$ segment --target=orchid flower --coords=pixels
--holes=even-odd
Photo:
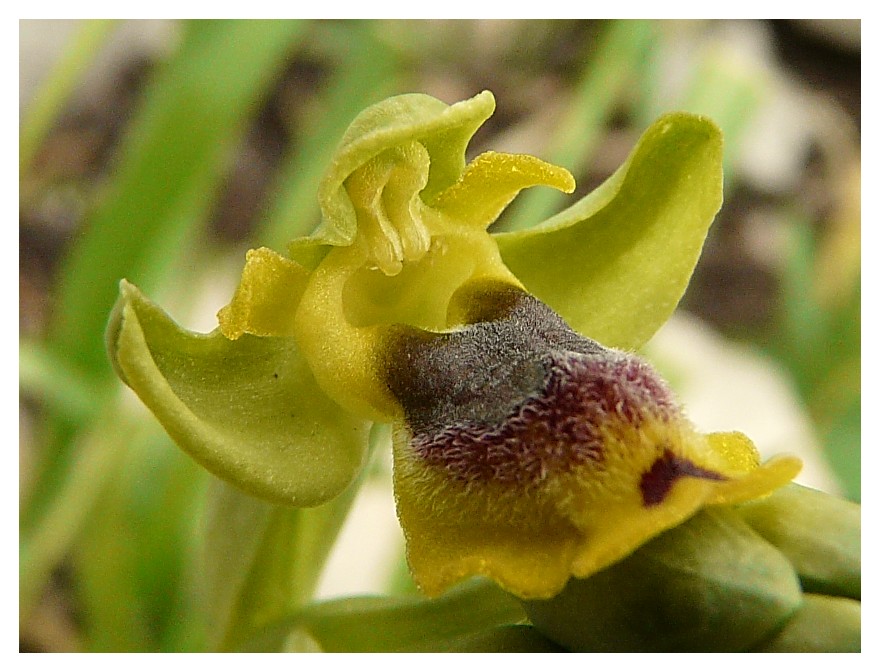
[[[261,498],[298,507],[313,507],[340,495],[363,468],[372,423],[393,425],[395,497],[413,576],[427,595],[436,595],[471,575],[487,575],[520,599],[544,599],[559,594],[571,577],[584,578],[610,566],[706,507],[760,498],[792,480],[800,468],[799,459],[781,455],[761,464],[755,446],[740,432],[702,433],[691,424],[668,384],[635,353],[668,318],[681,298],[721,199],[721,135],[706,118],[682,113],[665,115],[647,130],[623,166],[598,189],[548,221],[521,232],[493,234],[488,229],[521,189],[536,186],[573,192],[574,180],[567,171],[530,156],[488,152],[466,162],[467,144],[496,106],[491,92],[450,106],[426,95],[401,95],[372,106],[356,118],[342,139],[319,190],[323,220],[314,235],[292,241],[284,254],[264,248],[249,251],[238,289],[209,335],[186,331],[126,280],[107,330],[108,348],[118,375],[137,393],[183,450],[216,475]]]

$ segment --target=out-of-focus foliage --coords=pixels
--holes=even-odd
[[[662,112],[679,109],[711,116],[725,132],[725,203],[684,306],[771,353],[794,379],[845,494],[860,497],[860,322],[858,105],[847,114],[847,98],[811,77],[810,60],[796,60],[767,40],[763,59],[736,50],[773,32],[783,46],[805,42],[797,25],[748,22],[424,21],[169,22],[163,50],[145,55],[127,47],[138,22],[78,23],[41,89],[22,105],[20,144],[21,409],[20,644],[25,650],[199,650],[234,646],[242,633],[308,602],[351,497],[291,517],[282,511],[260,510],[259,544],[287,540],[295,579],[280,592],[258,577],[292,576],[291,569],[248,566],[250,549],[237,548],[243,568],[230,583],[217,563],[205,573],[200,538],[213,513],[202,511],[209,478],[175,448],[158,425],[115,381],[104,355],[102,333],[122,276],[147,289],[186,324],[223,305],[247,247],[280,247],[318,223],[316,188],[337,140],[357,111],[396,92],[421,91],[452,103],[489,88],[499,100],[499,113],[477,136],[473,147],[532,153],[571,169],[579,183],[577,198],[609,175],[647,124]],[[793,140],[782,148],[788,159],[754,152],[756,131],[783,98],[796,113],[787,128],[804,128],[814,152]],[[448,647],[539,646],[511,617],[480,621],[481,634]],[[537,195],[497,223],[499,230],[524,228],[560,206]],[[835,57],[841,73],[858,72],[858,56],[811,41]],[[345,623],[330,607],[312,611],[316,623]],[[113,57],[98,78],[88,65],[109,53]],[[227,620],[231,603],[248,623]],[[22,31],[51,27],[27,21]],[[783,78],[782,55],[794,72]]]

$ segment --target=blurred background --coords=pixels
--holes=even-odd
[[[235,288],[247,248],[265,245],[278,249],[319,222],[316,188],[340,135],[359,110],[390,95],[418,90],[452,104],[488,88],[496,95],[497,111],[473,139],[472,155],[488,149],[529,153],[570,169],[579,182],[573,198],[537,189],[522,195],[496,224],[499,230],[529,227],[596,187],[620,165],[651,120],[669,110],[708,114],[725,132],[725,200],[681,308],[644,351],[670,380],[701,430],[745,430],[765,455],[796,452],[808,462],[799,482],[860,501],[860,185],[861,27],[859,21],[642,21],[532,20],[352,21],[20,21],[19,435],[20,571],[20,646],[23,651],[198,651],[206,645],[203,597],[198,590],[200,525],[208,475],[175,448],[155,421],[114,377],[104,354],[103,331],[121,277],[133,281],[191,330],[210,331]],[[318,585],[318,595],[410,591],[390,489],[390,455],[380,450]]]

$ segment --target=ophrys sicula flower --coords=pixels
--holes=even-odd
[[[721,198],[721,134],[707,119],[687,114],[666,115],[649,128],[623,167],[600,188],[562,213],[524,232],[493,235],[487,229],[522,188],[544,185],[571,193],[575,184],[569,172],[529,156],[488,152],[466,162],[466,144],[495,108],[491,93],[450,106],[422,94],[393,97],[362,112],[345,134],[319,191],[324,222],[313,236],[293,241],[285,255],[263,248],[249,252],[239,289],[219,315],[219,328],[206,336],[185,331],[126,281],[108,331],[108,347],[119,374],[143,399],[182,448],[210,470],[255,495],[296,506],[315,506],[340,494],[362,467],[371,423],[394,425],[395,493],[415,579],[431,595],[472,574],[488,575],[520,597],[549,597],[560,591],[570,576],[587,577],[708,505],[735,502],[764,495],[791,479],[800,467],[796,458],[779,457],[761,466],[752,443],[739,433],[702,434],[689,423],[672,392],[651,367],[632,354],[668,318],[683,292]]]

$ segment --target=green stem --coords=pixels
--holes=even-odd
[[[268,624],[301,607],[310,601],[333,545],[369,469],[365,468],[344,493],[321,506],[305,509],[272,504],[253,498],[220,481],[215,482],[209,497],[206,537],[205,591],[211,612],[212,650],[235,651]],[[386,426],[375,426],[371,436],[370,451],[366,461],[367,466],[378,449],[390,440]]]

